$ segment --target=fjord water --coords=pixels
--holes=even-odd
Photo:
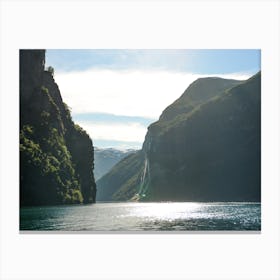
[[[261,230],[261,207],[260,203],[238,203],[234,202],[220,203],[191,203],[187,202],[179,203],[170,202],[154,203],[142,203],[133,202],[129,203],[98,203],[90,205],[62,206],[34,207],[26,207],[20,209],[20,230],[42,230],[81,231],[179,231],[193,230],[195,231],[240,230],[252,230],[257,231]]]

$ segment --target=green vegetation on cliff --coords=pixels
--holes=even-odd
[[[95,195],[96,189],[93,174],[93,153],[92,142],[86,132],[73,123],[70,112],[67,106],[62,100],[58,87],[54,81],[52,72],[44,71],[45,50],[21,50],[20,53],[20,202],[21,206],[34,205],[46,205],[95,202]]]

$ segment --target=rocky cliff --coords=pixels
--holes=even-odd
[[[130,191],[134,188],[134,195],[130,198],[151,201],[260,201],[261,185],[261,72],[245,81],[239,81],[216,78],[207,78],[199,79],[189,86],[180,98],[164,110],[158,121],[150,125],[143,145],[141,159],[137,159],[141,164],[141,177],[137,184],[130,182],[136,173],[132,173],[128,180],[119,184],[115,178],[120,173],[115,171],[115,175],[110,172],[104,177],[99,188],[114,186],[115,190],[122,189],[125,184]],[[115,200],[116,196],[106,197]],[[125,200],[124,196],[117,199]],[[135,161],[129,164],[135,165]]]
[[[94,158],[92,142],[87,133],[80,127],[73,122],[68,107],[63,101],[58,87],[53,78],[53,73],[45,71],[45,50],[21,50],[20,53],[20,202],[21,206],[32,205],[49,205],[69,203],[86,203],[95,202],[96,188],[93,173],[93,164]]]

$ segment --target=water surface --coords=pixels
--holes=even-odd
[[[20,230],[44,230],[75,231],[186,231],[190,230],[192,231],[245,230],[252,230],[257,231],[261,230],[261,207],[260,203],[238,203],[234,202],[220,203],[191,203],[187,202],[179,203],[170,203],[166,202],[158,203],[142,203],[132,202],[130,203],[98,203],[90,205],[59,206],[39,207],[26,207],[20,209]]]

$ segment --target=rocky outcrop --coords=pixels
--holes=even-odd
[[[71,115],[67,105],[63,101],[58,87],[54,80],[52,73],[44,70],[45,54],[45,50],[21,50],[20,53],[20,202],[21,206],[32,205],[48,205],[70,203],[84,203],[95,202],[96,188],[93,173],[93,162],[94,158],[93,151],[92,142],[86,132],[72,121]]]

